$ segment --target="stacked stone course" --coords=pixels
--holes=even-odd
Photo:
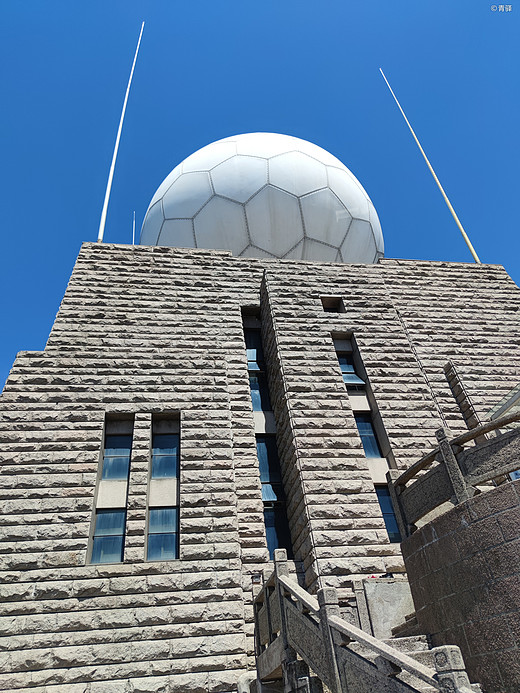
[[[391,260],[375,265],[345,265],[237,258],[219,251],[84,244],[44,352],[20,352],[4,389],[0,414],[0,485],[3,503],[2,540],[1,689],[7,691],[26,689],[51,693],[142,691],[223,692],[235,690],[238,677],[252,662],[251,576],[269,568],[241,312],[242,306],[259,306],[296,564],[311,592],[322,586],[337,586],[344,609],[354,607],[352,581],[359,576],[404,570],[398,545],[389,543],[330,334],[354,334],[398,468],[404,469],[435,444],[435,430],[446,421],[455,432],[465,426],[443,373],[444,362],[453,358],[482,415],[509,391],[520,375],[518,320],[519,292],[501,267]],[[128,497],[124,563],[116,565],[86,565],[106,415],[134,414],[134,435]],[[151,417],[167,413],[181,414],[180,561],[148,562],[144,560]],[[346,313],[324,313],[319,295],[342,295]]]

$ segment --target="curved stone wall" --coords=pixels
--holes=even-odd
[[[461,648],[471,680],[480,682],[488,693],[517,693],[520,689],[520,480],[501,486],[477,496],[457,506],[420,529],[402,543],[402,547],[419,624],[423,632],[431,634],[434,645],[455,644]]]

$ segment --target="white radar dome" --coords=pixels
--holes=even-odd
[[[230,250],[235,256],[357,263],[375,263],[384,253],[383,235],[376,211],[364,188],[346,166],[325,150],[311,143],[291,136],[267,133],[253,133],[229,137],[208,145],[188,157],[167,176],[153,197],[146,214],[141,233],[140,244]]]

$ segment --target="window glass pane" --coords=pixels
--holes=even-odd
[[[373,458],[382,457],[382,455],[374,431],[370,415],[364,414],[355,414],[355,418],[358,429],[366,457]]]
[[[265,374],[259,373],[256,375],[250,375],[249,379],[251,390],[251,397],[254,411],[270,411],[272,410],[270,402]]]
[[[152,453],[155,454],[161,454],[178,455],[179,439],[179,434],[153,434]]]
[[[121,562],[123,558],[123,535],[119,536],[95,536],[93,540],[93,548],[91,560],[91,563],[112,563]]]
[[[105,456],[129,456],[132,443],[132,435],[105,435]]]
[[[260,474],[260,478],[262,482],[266,482],[281,483],[281,478],[278,454],[274,435],[268,435],[262,436],[260,435],[256,437],[257,445],[257,453],[259,462]]]
[[[169,455],[155,455],[152,459],[152,478],[178,478],[178,457]]]
[[[360,378],[354,373],[348,373],[344,372],[343,375],[343,380],[345,384],[365,385],[364,381]]]
[[[149,510],[149,533],[177,532],[178,508],[173,507],[171,508],[154,508]]]
[[[383,513],[393,513],[393,508],[389,491],[387,486],[376,486],[375,488],[378,499],[381,509]]]
[[[125,520],[125,509],[117,510],[98,510],[96,513],[96,519],[95,536],[124,534]]]
[[[401,542],[401,537],[391,501],[389,490],[387,486],[376,486],[375,488],[380,506],[382,511],[385,524],[390,541],[391,542]]]
[[[272,559],[274,555],[274,550],[278,548],[285,548],[290,559],[293,554],[285,508],[285,504],[278,504],[271,507],[264,507],[264,518],[266,533],[266,537],[270,558]]]
[[[263,362],[263,355],[260,330],[245,330],[245,337],[247,356],[247,360],[255,363]]]
[[[129,470],[129,457],[105,457],[103,461],[102,478],[105,479],[127,479]]]
[[[401,537],[395,516],[387,514],[383,514],[383,517],[389,538],[391,543],[401,543]]]
[[[338,359],[340,366],[342,372],[345,373],[350,372],[354,373],[355,371],[353,363],[352,355],[342,354],[338,354]]]
[[[366,458],[378,458],[382,457],[377,441],[374,435],[361,434],[361,438]]]
[[[165,533],[163,534],[150,534],[148,537],[147,560],[170,560],[178,558],[177,545],[177,535],[172,533]]]
[[[272,485],[268,483],[262,483],[262,499],[264,502],[269,501],[275,501],[279,500],[274,490]]]

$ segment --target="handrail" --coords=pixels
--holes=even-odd
[[[459,693],[474,693],[475,689],[470,683],[461,660],[460,650],[454,646],[442,646],[432,650],[434,665],[426,665],[357,627],[340,617],[337,593],[334,588],[322,588],[318,590],[317,597],[309,594],[287,571],[287,557],[285,549],[277,549],[274,556],[275,570],[267,582],[273,585],[279,612],[279,621],[274,632],[269,621],[266,625],[269,630],[265,645],[258,650],[257,664],[259,676],[268,678],[282,666],[285,685],[292,685],[294,673],[290,667],[295,660],[295,652],[299,654],[306,666],[336,693],[345,693],[351,671],[347,676],[345,667],[356,667],[358,658],[369,664],[375,666],[382,681],[388,676],[397,676],[401,673],[411,675],[416,681],[407,683],[400,678],[396,679],[397,690],[402,690],[397,683],[402,684],[402,689],[418,691],[419,681],[424,682],[437,691],[445,691],[447,685]],[[263,627],[256,616],[261,612],[255,608],[255,631],[258,635]],[[257,594],[254,600],[257,608],[264,602],[266,595]],[[294,652],[284,661],[283,647]],[[314,627],[308,622],[296,616],[297,612],[314,622]],[[303,640],[298,639],[305,630]],[[318,659],[313,658],[314,648]],[[358,650],[355,643],[363,648]],[[366,685],[362,690],[369,690]]]
[[[450,445],[454,446],[458,445],[462,445],[484,434],[518,421],[520,421],[520,411],[483,424],[460,435],[450,441]],[[418,472],[423,470],[432,462],[440,451],[440,447],[438,445],[413,465],[394,481],[394,487],[403,486],[415,476]]]
[[[278,578],[279,582],[308,609],[318,615],[319,609],[319,605],[318,600],[308,593],[296,583],[295,583],[287,576],[280,575]]]
[[[338,632],[352,640],[364,645],[380,656],[396,665],[401,669],[439,690],[443,690],[443,684],[437,680],[437,670],[422,664],[408,655],[399,651],[355,626],[338,616],[330,615],[328,619],[328,625]],[[278,574],[277,579],[285,589],[315,615],[319,617],[319,603],[317,599],[308,593],[288,576]],[[473,693],[470,688],[460,687],[461,693]]]
[[[367,646],[374,652],[420,679],[441,691],[443,686],[436,680],[437,671],[432,668],[426,666],[413,659],[408,655],[399,651],[358,628],[350,624],[343,619],[337,616],[330,616],[328,620],[329,624],[336,630],[349,638]]]
[[[483,434],[487,433],[515,422],[520,421],[520,412],[516,412],[492,421],[485,423],[480,426],[470,430],[453,439],[451,442],[452,445],[461,445]]]
[[[421,664],[407,655],[398,651],[367,633],[337,616],[329,616],[328,623],[336,630],[349,638],[367,646],[375,652],[417,677],[440,690],[442,686],[435,681],[436,670]],[[300,601],[310,610],[318,616],[319,608],[318,600],[312,596],[288,577],[281,575],[277,578],[284,588]]]

